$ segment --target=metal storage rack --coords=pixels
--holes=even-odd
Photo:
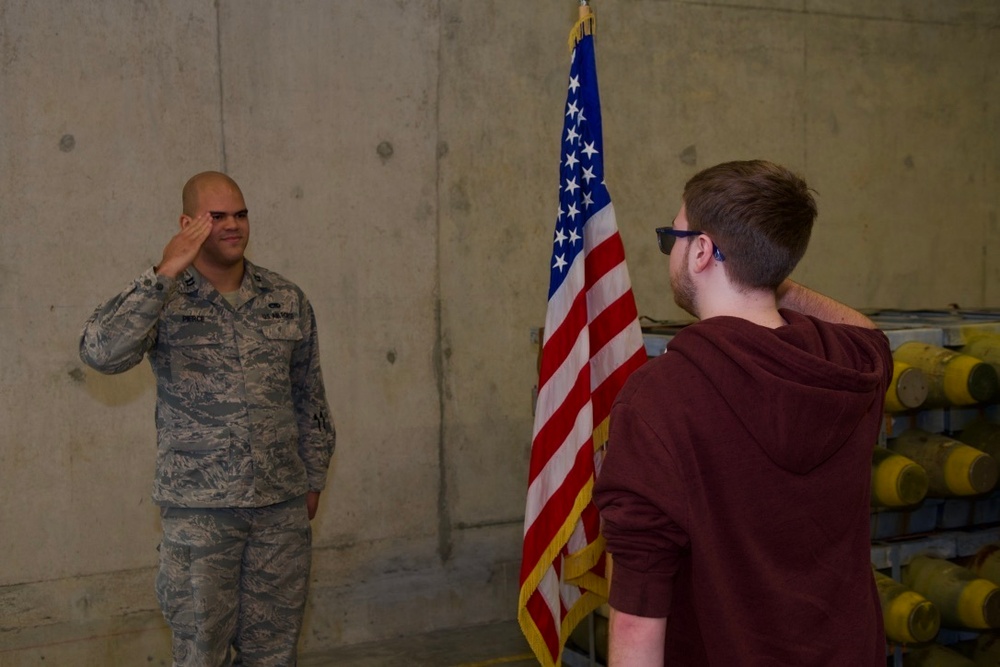
[[[918,555],[927,555],[949,560],[971,557],[987,544],[1000,542],[1000,494],[995,490],[986,496],[944,499],[928,498],[915,508],[906,511],[874,510],[871,515],[872,565],[899,580],[902,568]],[[959,349],[978,335],[1000,333],[1000,310],[992,309],[964,310],[955,309],[944,311],[880,311],[869,315],[887,335],[893,351],[906,341],[915,341],[946,348]],[[887,416],[880,444],[893,435],[912,427],[932,433],[954,434],[975,418],[981,415],[994,422],[1000,422],[1000,407],[995,402],[962,408],[950,407],[916,410]],[[939,644],[948,645],[977,638],[980,631],[951,630],[942,628],[935,641]],[[896,666],[902,665],[902,646],[889,647]]]

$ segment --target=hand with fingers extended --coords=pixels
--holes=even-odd
[[[206,211],[193,218],[185,215],[181,219],[181,229],[168,243],[164,249],[161,261],[157,268],[157,273],[174,279],[183,271],[193,263],[204,242],[210,234],[212,229],[212,215]]]

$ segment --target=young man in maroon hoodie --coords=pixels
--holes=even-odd
[[[816,205],[806,183],[784,168],[764,161],[722,163],[699,173],[688,182],[673,227],[657,229],[661,251],[669,255],[670,277],[676,303],[700,320],[682,330],[670,341],[667,352],[631,375],[611,411],[609,448],[594,490],[613,564],[610,598],[610,666],[615,667],[670,665],[818,665],[885,666],[885,647],[881,614],[870,562],[869,507],[871,453],[878,437],[892,361],[887,338],[864,315],[787,279],[805,251],[816,214]]]

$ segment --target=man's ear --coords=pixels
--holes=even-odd
[[[693,239],[693,247],[691,250],[692,255],[691,260],[691,267],[696,272],[700,272],[707,268],[714,259],[713,254],[713,243],[708,236],[702,235]]]
[[[181,214],[179,221],[180,229],[182,230],[186,228],[192,221],[191,217],[185,214]]]

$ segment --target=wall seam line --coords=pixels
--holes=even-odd
[[[446,451],[446,391],[444,349],[445,345],[442,306],[441,246],[442,238],[441,163],[442,159],[440,113],[442,95],[441,91],[442,49],[442,26],[443,22],[441,1],[437,0],[437,50],[434,121],[435,133],[435,194],[436,202],[435,221],[436,231],[435,284],[435,317],[436,337],[434,363],[437,375],[438,411],[438,518],[438,555],[443,564],[450,559],[452,549],[451,538],[452,530],[450,514],[448,510],[447,460]]]
[[[228,173],[226,146],[224,92],[222,46],[222,30],[221,23],[222,17],[221,4],[221,0],[215,0],[216,20],[216,51],[218,78],[219,110],[220,149],[221,171],[224,173]]]

